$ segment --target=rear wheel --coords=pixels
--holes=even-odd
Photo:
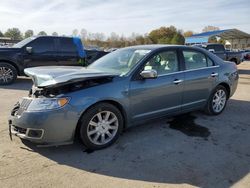
[[[118,138],[123,126],[123,117],[120,111],[115,106],[108,103],[100,103],[90,108],[83,116],[81,120],[80,135],[80,137],[83,143],[88,149],[95,150],[104,148],[110,145],[115,142]]]
[[[217,86],[210,96],[207,104],[205,110],[208,114],[213,115],[217,115],[219,114],[225,109],[228,97],[228,93],[224,86],[218,85],[220,86]]]
[[[0,85],[7,85],[11,84],[16,80],[17,76],[17,71],[15,67],[10,64],[6,63],[1,63],[0,61]]]

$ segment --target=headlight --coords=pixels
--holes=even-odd
[[[36,111],[49,110],[56,109],[60,108],[64,106],[69,102],[69,98],[35,98],[37,99],[33,99],[29,106],[27,110],[30,111]]]

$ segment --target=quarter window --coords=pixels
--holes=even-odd
[[[178,61],[176,51],[167,51],[159,53],[158,54],[153,56],[146,64],[144,68],[144,70],[151,70],[153,69],[157,71],[158,75],[162,75],[170,73],[176,72],[179,70],[178,65]]]
[[[183,54],[185,62],[186,70],[189,70],[201,68],[212,66],[213,66],[213,64],[212,60],[207,57],[203,54],[199,52],[195,51],[183,51]]]

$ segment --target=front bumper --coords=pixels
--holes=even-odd
[[[18,109],[14,108],[15,112],[12,111],[11,116],[9,116],[9,128],[10,136],[14,135],[22,139],[28,140],[37,144],[54,145],[62,143],[66,143],[73,142],[74,135],[77,124],[78,123],[79,115],[75,109],[69,104],[64,107],[59,109],[46,111],[33,112],[22,109],[22,113],[14,113],[18,111]]]

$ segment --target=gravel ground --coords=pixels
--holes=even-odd
[[[15,102],[21,97],[27,95],[27,91],[31,85],[31,80],[27,78],[19,78],[15,84],[8,86],[0,86],[0,187],[94,187],[198,187],[249,187],[250,183],[250,62],[245,62],[238,66],[240,77],[238,88],[234,96],[230,99],[224,112],[218,116],[208,116],[199,111],[181,117],[156,121],[130,128],[126,131],[114,145],[104,150],[92,152],[86,152],[79,142],[72,145],[46,148],[38,148],[15,137],[13,141],[9,141],[7,119]],[[192,126],[187,130],[179,125],[184,124]]]

